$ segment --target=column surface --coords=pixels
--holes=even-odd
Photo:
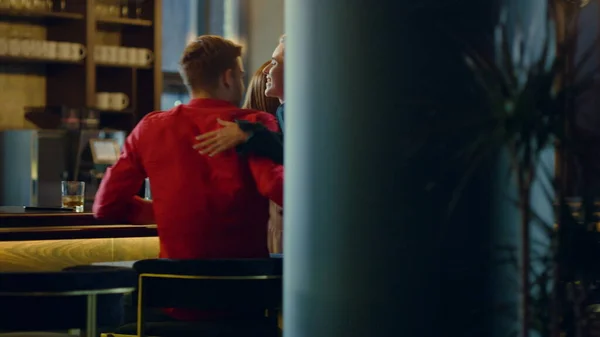
[[[472,107],[478,103],[470,76],[450,31],[482,45],[481,35],[491,31],[491,6],[477,1],[455,2],[450,6],[431,4],[432,8],[424,8],[421,1],[384,1],[286,0],[285,17],[287,38],[285,54],[286,84],[285,162],[286,170],[285,210],[285,333],[286,337],[353,336],[467,336],[478,331],[482,318],[471,310],[480,308],[486,294],[485,249],[489,248],[489,232],[485,223],[489,214],[487,176],[486,169],[475,171],[452,215],[448,216],[449,201],[466,168],[464,164],[454,163],[456,152],[464,143],[462,133],[451,133],[451,124],[480,112]]]

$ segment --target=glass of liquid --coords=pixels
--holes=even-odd
[[[80,213],[84,211],[85,182],[77,181],[61,181],[62,197],[62,208],[72,208],[76,212]]]
[[[147,200],[152,200],[152,195],[150,187],[150,183],[149,178],[146,178],[145,181],[145,193],[144,198]]]

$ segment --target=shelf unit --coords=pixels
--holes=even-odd
[[[84,20],[84,15],[80,13],[39,11],[32,10],[10,9],[6,9],[2,8],[4,9],[0,9],[0,16],[4,19],[11,19],[17,21],[20,19],[24,19],[36,21],[42,21],[65,20]]]
[[[30,63],[53,64],[65,64],[78,65],[82,65],[85,63],[82,61],[63,60],[59,59],[49,59],[30,57],[22,57],[6,56],[2,55],[4,56],[0,56],[0,63]]]
[[[136,123],[148,113],[160,109],[163,76],[161,69],[162,4],[160,0],[115,0],[113,5],[122,5],[128,8],[129,17],[117,17],[97,16],[96,5],[107,4],[107,0],[66,0],[64,9],[58,8],[59,1],[55,0],[53,10],[48,12],[5,9],[0,9],[0,21],[10,24],[14,22],[42,24],[46,29],[46,39],[51,41],[79,43],[86,47],[87,55],[82,61],[69,61],[7,56],[0,56],[0,64],[19,64],[23,67],[44,65],[46,80],[46,106],[66,106],[72,108],[94,108],[96,104],[96,92],[122,92],[129,97],[130,105],[122,111],[104,111],[99,109],[101,127],[113,128],[130,131]],[[152,64],[148,66],[133,66],[118,64],[97,63],[94,59],[94,48],[99,45],[117,45],[121,47],[150,49],[154,57]],[[107,32],[118,37],[118,42],[110,44],[101,42],[101,37]],[[141,8],[140,18],[132,17],[138,14],[137,8]]]
[[[132,65],[116,64],[100,63],[96,63],[96,66],[99,68],[124,68],[143,69],[152,69],[153,67],[153,65],[146,66]]]
[[[101,24],[126,25],[137,26],[142,26],[149,27],[153,25],[153,23],[151,20],[139,19],[126,18],[118,17],[99,17],[98,19],[97,17],[97,22]]]

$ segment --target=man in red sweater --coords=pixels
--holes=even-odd
[[[260,122],[275,132],[278,128],[276,119],[268,113],[238,108],[244,91],[241,47],[218,36],[201,36],[185,49],[181,62],[181,72],[193,98],[188,104],[180,105],[168,111],[151,113],[141,120],[127,138],[120,158],[107,172],[96,195],[93,210],[95,217],[131,223],[157,223],[160,246],[160,257],[175,259],[263,258],[269,257],[267,245],[267,226],[269,214],[268,198],[281,205],[283,200],[283,167],[268,159],[241,155],[233,149],[214,156],[201,156],[194,148],[196,135],[220,128],[217,119],[229,121],[244,120],[254,123]],[[198,320],[212,317],[216,314],[182,309],[164,309],[167,316],[156,310],[145,317],[155,322],[173,320]],[[136,196],[147,176],[151,180],[153,202],[148,202]],[[126,322],[135,322],[135,303],[125,304]]]
[[[155,220],[158,227],[160,246],[160,257],[178,259],[232,258],[261,258],[269,256],[267,247],[268,198],[281,205],[283,197],[283,167],[268,159],[251,156],[242,156],[233,149],[214,156],[202,156],[193,148],[196,135],[219,129],[218,119],[229,121],[246,120],[254,123],[259,122],[275,132],[278,128],[276,119],[267,113],[237,108],[244,92],[241,47],[228,40],[215,36],[201,36],[186,48],[181,60],[181,73],[190,90],[192,100],[187,104],[182,104],[168,111],[151,113],[141,120],[127,138],[120,158],[107,172],[96,195],[93,210],[97,218],[134,223],[146,223]],[[151,180],[153,202],[148,202],[136,196],[146,177]]]

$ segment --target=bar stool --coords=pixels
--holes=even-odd
[[[123,268],[102,268],[95,270],[48,272],[28,272],[0,273],[0,329],[7,331],[54,331],[74,329],[84,329],[87,337],[97,337],[97,296],[108,294],[124,294],[134,291],[137,280],[137,275],[134,270]],[[31,333],[9,332],[0,336],[32,336],[40,333]]]
[[[264,259],[211,260],[179,260],[157,259],[137,261],[133,267],[138,273],[138,311],[137,324],[129,324],[120,328],[113,334],[107,334],[107,337],[123,335],[174,337],[192,336],[199,337],[205,336],[242,337],[251,336],[274,337],[279,335],[277,314],[282,302],[282,259],[278,258]],[[181,308],[199,310],[206,312],[234,312],[257,313],[253,318],[244,320],[227,319],[187,322],[180,321],[160,322],[147,322],[144,316],[147,308]]]

